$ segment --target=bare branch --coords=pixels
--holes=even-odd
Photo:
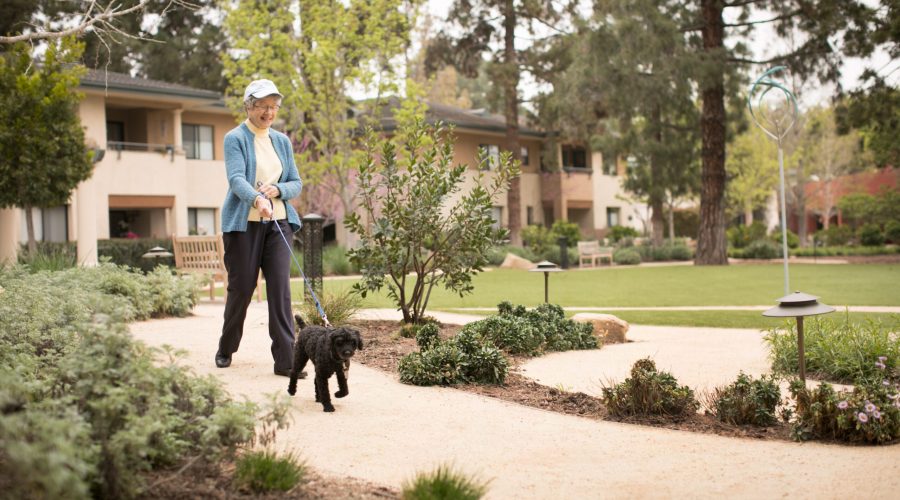
[[[81,23],[71,28],[54,31],[38,31],[12,36],[0,36],[0,44],[10,44],[24,41],[47,40],[57,39],[72,35],[80,35],[90,29],[105,30],[112,30],[122,33],[111,24],[116,19],[144,9],[150,4],[151,0],[141,0],[136,4],[123,10],[119,4],[111,3],[100,12],[96,0],[92,0],[83,13]],[[192,5],[183,0],[170,0],[158,14],[164,15],[175,5],[182,5],[188,8]]]
[[[789,18],[801,13],[802,12],[798,9],[776,17],[768,19],[755,21],[750,21],[739,23],[725,23],[724,26],[727,27],[736,27],[751,26],[759,24],[764,24],[773,22]]]

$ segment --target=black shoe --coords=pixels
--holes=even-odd
[[[274,374],[279,376],[290,377],[290,370],[284,370],[274,369]]]
[[[232,361],[231,356],[227,356],[217,353],[215,356],[215,363],[217,367],[222,368],[226,368],[230,366]]]

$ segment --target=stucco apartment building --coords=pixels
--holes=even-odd
[[[165,238],[172,234],[211,234],[220,231],[220,207],[228,186],[224,173],[223,138],[236,122],[219,93],[104,71],[89,71],[78,89],[86,95],[79,108],[88,145],[103,153],[91,178],[78,186],[67,205],[34,211],[37,239],[47,241],[78,241],[78,262],[90,264],[97,262],[97,239],[124,237],[146,237]],[[556,152],[560,170],[549,172],[542,168],[541,155],[548,137],[541,131],[522,129],[521,136],[523,164],[522,171],[521,220],[523,224],[549,224],[561,218],[578,223],[585,235],[602,235],[608,227],[622,224],[637,227],[645,208],[620,200],[620,177],[624,172],[622,162],[603,162],[602,156],[578,145],[562,144]],[[476,156],[480,146],[497,156],[504,141],[505,125],[502,116],[434,104],[429,110],[429,120],[454,124],[456,137],[455,160],[477,169]],[[27,240],[24,213],[21,209],[0,209],[0,262],[14,259],[19,245]],[[494,216],[504,226],[508,220],[505,196],[496,202]],[[329,214],[339,220],[343,214]]]

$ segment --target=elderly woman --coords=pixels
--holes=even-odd
[[[243,332],[244,321],[260,268],[265,278],[268,306],[269,331],[275,375],[289,376],[292,362],[293,320],[291,313],[290,278],[290,249],[283,238],[290,242],[293,232],[300,228],[300,220],[294,208],[286,200],[299,196],[302,185],[294,159],[291,141],[287,136],[270,128],[276,117],[282,98],[273,82],[264,79],[251,82],[244,91],[244,106],[248,119],[229,132],[224,139],[225,163],[229,186],[222,210],[222,224],[225,264],[228,274],[228,290],[222,333],[215,359],[216,366],[223,368],[230,366],[233,354],[238,350]]]

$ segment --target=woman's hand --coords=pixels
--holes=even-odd
[[[273,215],[273,209],[272,202],[268,199],[261,196],[257,196],[255,201],[255,205],[261,216],[264,218],[272,219]]]
[[[263,194],[268,198],[272,199],[280,197],[280,192],[278,188],[274,185],[270,184],[266,184],[259,186],[258,191]]]

